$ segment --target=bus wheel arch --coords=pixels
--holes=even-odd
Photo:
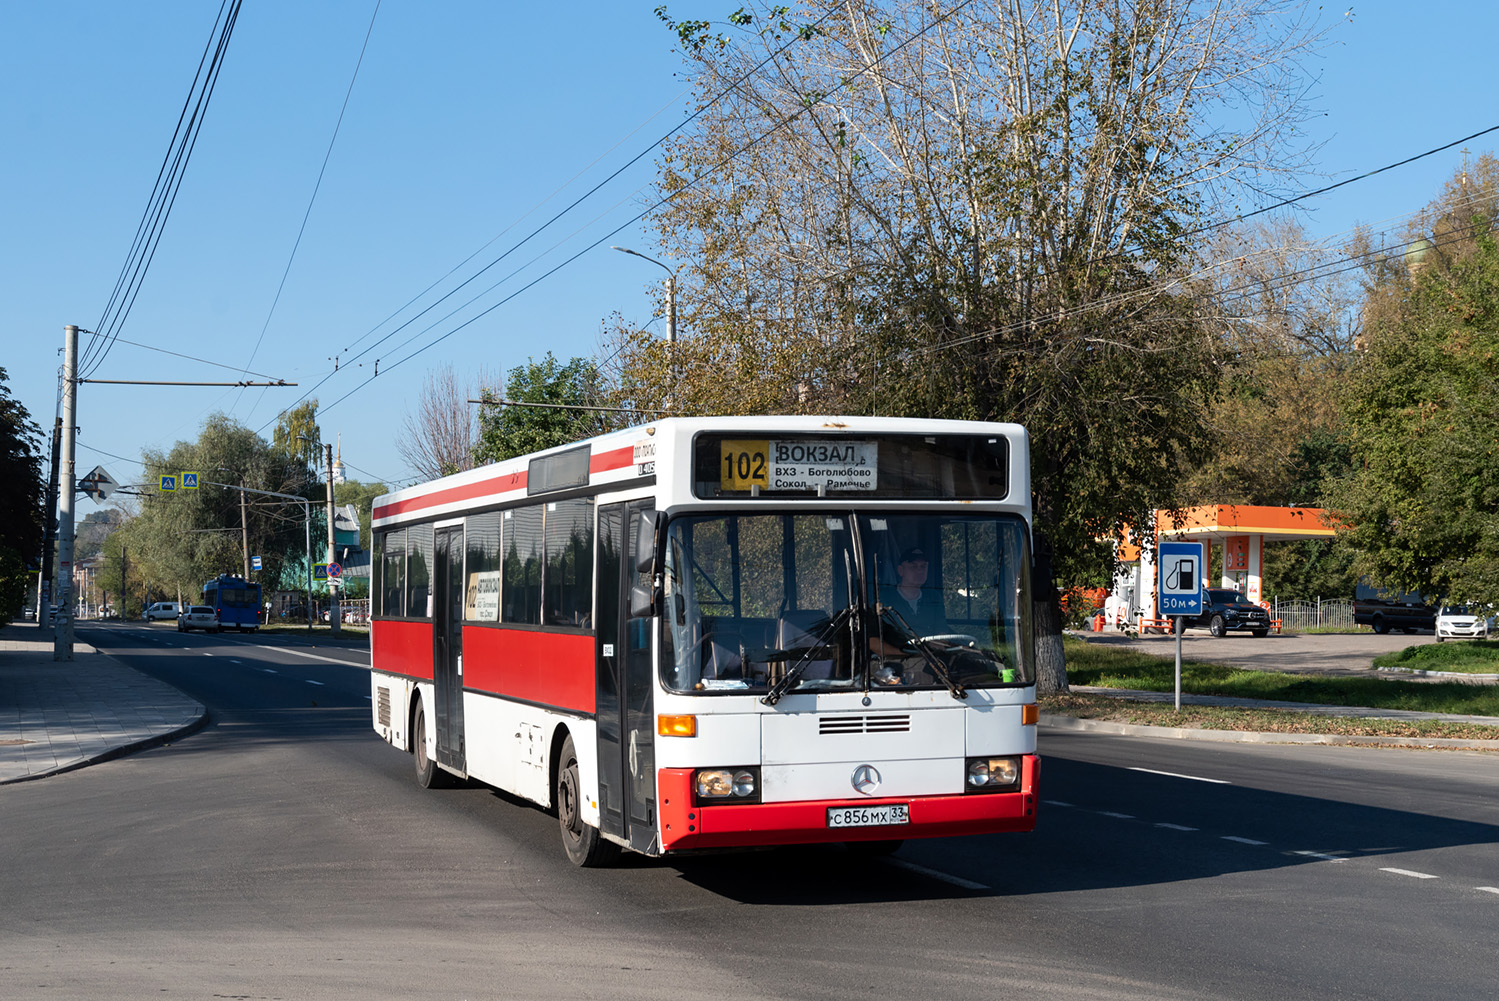
[[[576,746],[567,726],[559,726],[553,738],[554,760],[552,769],[552,803],[558,818],[560,836],[566,857],[575,865],[581,867],[600,867],[612,864],[620,855],[620,847],[604,838],[600,830],[583,819],[585,794],[582,789]]]

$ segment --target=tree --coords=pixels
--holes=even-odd
[[[168,453],[148,451],[143,454],[147,482],[154,482],[160,474],[197,470],[202,484],[197,491],[156,492],[143,497],[139,514],[110,536],[105,552],[111,556],[126,548],[132,577],[138,574],[144,589],[174,597],[196,595],[205,580],[222,573],[239,573],[248,554],[263,555],[262,581],[279,581],[283,576],[300,578],[305,562],[305,532],[301,507],[276,498],[245,494],[216,485],[221,484],[309,496],[314,516],[322,516],[322,491],[311,492],[305,466],[299,456],[271,446],[256,434],[223,414],[212,414],[195,442],[177,442]],[[321,537],[320,521],[312,526],[314,541]],[[248,534],[249,554],[243,548]]]
[[[360,547],[366,551],[370,550],[370,538],[372,507],[373,500],[391,491],[384,483],[363,483],[359,481],[349,480],[334,485],[334,493],[335,503],[340,506],[353,505],[358,513],[360,525]]]
[[[1364,350],[1355,366],[1344,402],[1353,469],[1338,485],[1333,499],[1344,536],[1358,552],[1353,568],[1381,587],[1447,597],[1459,603],[1499,601],[1499,397],[1494,388],[1499,377],[1499,247],[1494,228],[1499,215],[1499,161],[1485,155],[1475,167],[1454,179],[1408,237],[1414,253],[1382,259],[1371,265],[1360,340]]]
[[[1076,585],[1107,582],[1112,552],[1102,540],[1174,501],[1181,465],[1200,461],[1211,440],[1204,406],[1221,378],[1222,342],[1203,312],[1212,288],[1194,276],[1199,261],[1188,235],[1240,180],[1258,183],[1293,164],[1281,141],[1301,113],[1295,59],[1316,40],[1298,19],[1304,3],[1149,1],[1133,4],[976,2],[937,9],[925,2],[813,0],[792,16],[783,7],[741,9],[721,35],[705,22],[674,22],[703,105],[696,132],[674,140],[661,165],[660,189],[670,200],[653,215],[665,250],[682,264],[682,311],[689,331],[672,360],[642,338],[621,337],[621,389],[640,405],[703,413],[814,412],[1015,420],[1031,430],[1035,514],[1060,577]],[[1038,604],[1042,691],[1066,688],[1056,589],[1041,587]],[[1275,14],[1290,28],[1264,35]]]
[[[541,362],[532,361],[510,370],[502,398],[486,388],[480,398],[530,403],[543,406],[484,406],[479,416],[479,440],[474,452],[476,462],[487,463],[570,443],[602,433],[621,423],[604,412],[577,408],[601,405],[603,399],[597,367],[588,359],[574,358],[562,366],[549,351]]]
[[[43,504],[44,486],[41,457],[41,432],[24,406],[10,394],[7,371],[0,366],[0,627],[18,615],[25,601],[29,576],[28,565],[40,556],[43,540]]]
[[[403,420],[402,429],[396,440],[397,449],[402,458],[425,479],[434,479],[472,468],[476,463],[474,452],[476,429],[474,406],[468,403],[471,388],[468,382],[460,383],[451,364],[427,374],[415,414],[409,412]],[[478,379],[481,386],[486,379],[481,370]]]
[[[317,421],[318,400],[313,398],[278,415],[272,438],[272,447],[283,456],[298,458],[306,472],[304,479],[317,480],[317,476],[312,474],[311,470],[321,468],[323,461],[321,434]]]

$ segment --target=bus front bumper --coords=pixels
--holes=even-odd
[[[771,803],[695,805],[692,787],[693,769],[662,768],[658,775],[662,851],[958,836],[1002,832],[1027,832],[1034,829],[1036,817],[1036,785],[1040,759],[1034,755],[1024,756],[1020,786],[1013,792],[782,802]],[[828,827],[829,809],[844,807],[873,807],[908,804],[910,823],[875,827]]]

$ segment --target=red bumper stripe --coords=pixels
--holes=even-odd
[[[658,772],[663,851],[865,840],[906,839],[1034,830],[1036,814],[1036,783],[1039,761],[1033,754],[1024,757],[1021,786],[1017,792],[876,799],[802,801],[789,803],[694,806],[691,787],[692,769],[663,769]],[[909,803],[911,821],[908,825],[868,828],[827,828],[827,808],[843,806],[873,806],[885,803]]]

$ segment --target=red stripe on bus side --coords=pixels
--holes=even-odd
[[[633,445],[610,451],[592,455],[590,459],[590,475],[631,466],[633,463]]]
[[[525,470],[516,473],[506,474],[463,486],[454,487],[429,494],[379,506],[374,512],[374,518],[381,519],[460,501],[504,494],[525,489],[528,475]]]
[[[595,638],[591,635],[553,633],[525,630],[465,627],[463,631],[464,684],[467,688],[589,714],[595,712]]]
[[[372,642],[372,664],[374,670],[404,675],[423,680],[432,680],[434,657],[432,624],[428,621],[388,621],[376,620],[371,622]]]

